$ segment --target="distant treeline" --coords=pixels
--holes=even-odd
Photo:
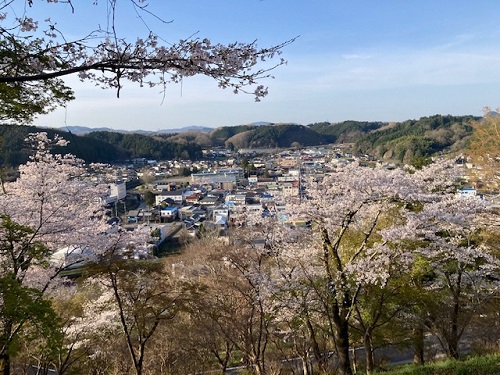
[[[302,147],[341,143],[353,143],[355,153],[371,155],[381,159],[406,162],[421,158],[425,158],[443,151],[458,151],[464,148],[472,132],[471,122],[480,120],[480,117],[466,116],[436,115],[415,120],[409,120],[402,122],[370,122],[348,121],[337,123],[322,122],[307,125],[287,124],[253,125],[241,125],[218,128],[209,133],[192,131],[183,133],[150,135],[101,131],[89,133],[84,136],[79,136],[60,130],[44,129],[28,126],[0,125],[0,163],[5,166],[16,166],[26,161],[30,152],[24,140],[29,132],[46,131],[51,135],[58,133],[71,142],[65,150],[89,162],[113,162],[134,158],[144,158],[161,160],[172,159],[184,159],[197,160],[202,157],[202,147],[224,147],[235,150],[242,148],[273,148]]]

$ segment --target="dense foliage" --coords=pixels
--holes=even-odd
[[[190,159],[195,160],[201,158],[201,147],[193,143],[189,144],[185,143],[171,142],[158,138],[136,134],[124,134],[112,132],[94,132],[87,135],[79,136],[61,130],[49,129],[44,129],[51,138],[57,133],[71,143],[65,147],[65,152],[69,152],[89,163],[96,162],[111,162],[122,161],[134,158],[143,158],[164,160],[169,159]],[[31,126],[0,125],[0,165],[8,167],[15,167],[27,161],[31,151],[24,141],[28,134],[41,129]],[[61,152],[61,148],[55,147],[54,152]]]
[[[243,132],[255,130],[257,126],[251,125],[240,125],[236,126],[221,127],[216,129],[210,133],[210,138],[215,146],[224,146],[225,142],[230,138],[235,135]]]
[[[309,125],[310,128],[321,134],[330,135],[333,139],[335,143],[349,143],[356,142],[361,137],[368,133],[378,129],[385,125],[385,123],[377,122],[344,121],[339,123],[334,124],[327,122],[316,123]]]
[[[193,143],[189,144],[176,143],[163,140],[149,136],[137,134],[106,132],[93,132],[88,134],[87,138],[95,139],[117,147],[125,151],[129,158],[147,158],[160,160],[179,159],[187,159],[196,160],[201,157],[201,146]]]
[[[472,132],[471,122],[478,119],[471,116],[446,116],[436,115],[429,117],[424,117],[418,120],[410,120],[390,126],[384,127],[365,135],[356,141],[355,149],[358,152],[370,154],[376,157],[392,160],[411,162],[412,159],[429,156],[445,150],[457,151],[464,148],[467,140]]]
[[[472,132],[471,123],[478,119],[471,116],[446,116],[436,115],[415,120],[409,120],[399,123],[346,121],[339,123],[332,123],[326,122],[311,124],[306,127],[298,125],[286,124],[278,124],[255,126],[240,126],[219,128],[212,132],[210,136],[215,145],[231,145],[237,148],[268,147],[278,147],[307,146],[337,143],[353,143],[355,152],[374,156],[381,159],[410,162],[416,159],[430,156],[443,151],[458,151],[464,149]]]
[[[71,142],[65,147],[65,151],[73,154],[89,163],[94,162],[107,162],[119,160],[123,160],[129,157],[127,152],[112,144],[108,143],[86,136],[77,136],[65,131],[52,129],[43,129],[51,138],[57,134],[61,135],[64,139]],[[4,125],[0,125],[0,166],[15,167],[26,162],[32,151],[26,144],[25,140],[29,133],[40,131],[40,128],[32,126]],[[61,148],[55,147],[54,152],[61,152]]]

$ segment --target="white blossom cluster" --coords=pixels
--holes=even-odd
[[[45,132],[30,135],[28,142],[33,145],[35,151],[28,162],[19,168],[19,177],[13,182],[4,182],[0,196],[0,213],[3,223],[1,230],[2,247],[0,254],[1,274],[12,273],[14,278],[40,290],[44,290],[56,274],[71,261],[73,263],[95,261],[110,253],[132,246],[137,247],[146,243],[146,237],[138,233],[128,233],[124,231],[110,232],[99,199],[106,190],[106,185],[97,185],[88,181],[86,168],[83,161],[70,154],[63,155],[52,153],[53,147],[67,145],[66,141],[60,137],[50,139]],[[55,256],[57,252],[64,252],[61,257]]]
[[[306,195],[298,204],[288,204],[289,220],[308,220],[312,223],[310,228],[297,228],[282,224],[273,230],[271,248],[278,264],[274,277],[280,281],[274,283],[282,293],[275,301],[285,319],[295,316],[305,302],[313,307],[315,298],[310,290],[312,281],[321,277],[329,279],[323,290],[315,293],[331,293],[337,301],[354,307],[356,297],[363,288],[373,284],[383,288],[395,275],[410,274],[417,258],[426,259],[435,275],[426,286],[430,289],[441,289],[461,282],[463,287],[476,296],[487,290],[486,296],[498,293],[500,262],[488,253],[485,248],[474,243],[474,236],[478,234],[480,226],[477,220],[487,208],[480,199],[462,199],[456,193],[461,170],[447,160],[439,160],[421,171],[387,170],[380,167],[364,167],[354,164],[340,168],[320,179],[316,178],[305,181]],[[300,290],[309,290],[300,297]],[[353,299],[345,301],[346,295]]]

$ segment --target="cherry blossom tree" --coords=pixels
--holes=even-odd
[[[459,342],[470,323],[480,312],[488,301],[498,296],[498,284],[499,262],[485,236],[496,222],[494,212],[488,208],[487,203],[478,197],[465,198],[457,194],[457,187],[464,175],[463,169],[443,160],[433,164],[412,175],[413,185],[418,187],[418,194],[414,195],[404,222],[387,230],[385,235],[392,243],[409,248],[414,259],[411,267],[409,284],[414,288],[412,313],[406,315],[409,322],[409,316],[413,315],[413,327],[418,335],[416,339],[419,361],[423,360],[423,335],[425,329],[435,334],[447,354],[452,357],[459,356]]]
[[[411,306],[412,302],[407,299],[408,291],[406,284],[408,280],[406,276],[409,268],[409,263],[406,259],[400,260],[400,252],[394,250],[394,254],[388,254],[385,266],[385,270],[380,269],[379,272],[383,271],[387,272],[387,276],[382,284],[365,284],[360,290],[357,302],[353,308],[355,312],[349,324],[354,337],[357,337],[364,349],[365,365],[365,370],[367,374],[371,374],[375,369],[375,350],[379,347],[386,345],[394,344],[398,337],[398,332],[396,322],[400,313]],[[391,330],[391,334],[387,335],[387,329]]]
[[[311,249],[310,229],[282,227],[273,228],[273,235],[268,238],[274,263],[273,278],[275,282],[272,307],[276,314],[276,324],[279,330],[285,334],[286,342],[292,343],[295,350],[294,356],[298,356],[301,360],[304,374],[314,373],[312,363],[314,358],[320,371],[327,373],[329,354],[333,346],[330,331],[332,323],[325,311],[324,299],[320,298],[323,283],[321,278],[322,270],[322,262]]]
[[[407,175],[401,170],[387,171],[381,168],[370,168],[351,165],[333,172],[319,181],[309,180],[306,185],[307,197],[299,205],[288,207],[292,216],[312,221],[312,229],[301,234],[301,247],[294,245],[292,252],[284,240],[275,245],[278,254],[284,248],[287,253],[293,253],[293,257],[304,257],[312,266],[302,269],[303,278],[313,280],[314,290],[323,310],[323,316],[329,323],[329,333],[334,343],[338,360],[338,370],[344,374],[352,374],[352,368],[349,353],[350,344],[349,323],[357,305],[360,292],[364,285],[383,284],[389,276],[387,265],[392,257],[404,257],[390,246],[384,238],[382,229],[398,218],[404,216],[404,200],[410,198],[413,191]]]
[[[439,160],[419,171],[387,170],[381,167],[362,167],[354,163],[345,167],[334,168],[322,178],[311,179],[305,183],[306,197],[298,204],[288,204],[289,224],[299,220],[311,222],[311,229],[287,229],[273,240],[272,250],[280,259],[283,285],[288,289],[290,298],[282,297],[288,303],[293,303],[293,296],[297,297],[296,287],[308,285],[312,293],[304,294],[314,303],[308,303],[308,307],[318,306],[337,355],[339,372],[347,374],[353,373],[349,354],[352,324],[362,333],[367,351],[367,371],[373,370],[373,354],[371,337],[375,329],[395,316],[398,308],[391,312],[381,305],[398,283],[392,280],[410,271],[415,257],[412,236],[416,232],[409,226],[416,213],[425,205],[455,195],[461,171],[447,161]],[[373,290],[378,290],[379,304],[363,296]],[[289,310],[294,317],[300,317],[293,312],[305,312],[297,306]]]
[[[64,146],[67,142],[60,137],[48,138],[46,133],[36,133],[27,138],[35,151],[30,160],[19,168],[19,177],[15,182],[2,183],[0,198],[0,281],[3,286],[0,290],[1,336],[0,357],[2,374],[9,374],[11,369],[11,357],[16,354],[17,344],[21,337],[26,337],[37,329],[44,338],[52,341],[47,343],[47,349],[52,350],[61,346],[53,341],[61,335],[62,329],[48,299],[56,288],[67,288],[66,284],[60,286],[62,279],[57,277],[64,268],[83,262],[95,262],[107,253],[124,249],[134,241],[144,244],[147,240],[136,232],[111,231],[104,217],[99,197],[104,195],[105,187],[89,182],[88,170],[82,161],[71,155],[52,154],[53,146]]]
[[[55,155],[50,153],[51,146],[62,146],[66,142],[62,138],[49,139],[45,133],[32,134],[29,139],[36,151],[27,163],[19,168],[20,177],[14,182],[2,184],[2,191],[0,195],[0,279],[12,287],[2,289],[1,303],[2,313],[0,357],[2,361],[1,365],[4,375],[9,373],[10,356],[14,353],[13,344],[27,325],[38,317],[34,312],[19,315],[23,310],[41,308],[46,305],[43,296],[69,258],[73,256],[76,262],[81,261],[83,253],[98,254],[101,249],[96,240],[108,227],[99,215],[100,206],[97,199],[103,191],[84,179],[86,172],[82,162],[71,155]],[[10,303],[8,292],[14,290],[20,295],[25,295],[26,299],[19,299],[19,303],[27,302],[15,308],[17,313],[13,315],[8,312],[15,305]],[[62,258],[55,258],[54,254],[65,247]]]
[[[233,326],[227,337],[234,346],[244,354],[245,363],[258,375],[266,374],[268,370],[268,364],[266,355],[271,335],[270,329],[272,318],[269,307],[269,286],[270,282],[266,264],[266,252],[257,247],[249,245],[234,247],[222,255],[225,266],[220,269],[219,279],[232,296],[231,300],[234,304],[231,307],[237,315],[237,323],[234,319],[234,315],[229,315],[222,317],[225,321],[225,327]],[[236,335],[231,335],[231,331]]]
[[[122,334],[117,310],[114,306],[112,292],[95,279],[88,279],[70,288],[60,289],[52,297],[56,309],[62,321],[63,344],[60,348],[55,368],[60,373],[94,373],[101,374],[117,372],[128,372],[133,368]]]
[[[84,367],[85,359],[92,356],[99,344],[97,340],[92,341],[92,346],[81,333],[76,334],[76,317],[81,316],[84,302],[88,297],[82,298],[85,294],[83,290],[78,291],[76,285],[66,282],[64,286],[52,289],[45,294],[42,301],[50,305],[53,316],[52,321],[58,323],[42,334],[31,329],[26,329],[19,341],[20,348],[12,362],[13,373],[28,373],[27,368],[34,367],[41,373],[47,373],[51,370],[55,370],[60,375],[77,372],[84,373]],[[47,340],[47,336],[57,338],[57,340]],[[98,357],[93,355],[93,362],[97,362]]]
[[[486,210],[485,202],[478,198],[464,198],[457,195],[436,195],[434,201],[426,203],[421,211],[415,213],[407,223],[411,228],[412,236],[406,238],[413,238],[421,243],[415,253],[427,265],[426,281],[420,284],[432,297],[424,300],[426,315],[424,322],[431,331],[435,333],[446,353],[453,358],[459,358],[459,343],[473,318],[481,312],[487,302],[498,297],[500,285],[500,260],[492,255],[482,239],[483,226],[480,222],[480,214]]]
[[[141,86],[153,87],[159,85],[165,89],[168,82],[181,82],[184,78],[196,75],[203,75],[214,79],[221,88],[229,88],[236,92],[252,93],[257,101],[268,93],[267,88],[257,83],[262,79],[268,77],[273,69],[285,63],[281,58],[275,59],[292,40],[266,48],[258,48],[256,42],[244,43],[236,42],[225,45],[194,36],[174,43],[165,42],[164,38],[151,31],[133,41],[127,40],[120,35],[117,19],[117,8],[129,5],[146,24],[148,16],[166,23],[151,11],[146,0],[122,2],[107,0],[109,11],[108,28],[104,30],[98,27],[80,38],[68,40],[69,30],[58,30],[57,20],[36,20],[31,16],[30,9],[37,6],[33,1],[24,2],[29,6],[24,8],[20,0],[2,0],[0,4],[0,55],[2,59],[0,65],[1,106],[3,119],[28,121],[38,114],[47,112],[73,98],[72,91],[60,78],[68,75],[77,74],[81,80],[89,80],[105,88],[115,89],[118,96],[125,80],[136,82]],[[58,1],[69,6],[76,13],[83,4],[74,5],[71,0]],[[22,7],[21,16],[12,10],[16,7]],[[48,4],[59,2],[47,0]],[[270,59],[270,65],[263,64]]]
[[[120,338],[125,344],[130,360],[130,368],[138,375],[144,374],[145,368],[145,363],[149,350],[149,346],[157,332],[166,325],[170,324],[185,307],[190,295],[190,286],[178,278],[171,276],[166,267],[166,263],[161,261],[148,261],[120,260],[116,258],[116,252],[108,250],[107,254],[100,263],[91,269],[87,282],[95,286],[99,291],[99,296],[86,316],[80,326],[85,329],[86,323],[96,319],[92,316],[96,309],[103,318],[99,320],[103,326],[112,325],[120,327]],[[91,323],[94,327],[94,331],[99,330],[99,326]],[[133,237],[139,245],[142,241],[137,241],[137,234]],[[117,246],[116,250],[122,249],[122,246]],[[130,237],[125,233],[124,238]]]

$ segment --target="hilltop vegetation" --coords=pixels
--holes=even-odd
[[[346,121],[338,123],[323,122],[310,124],[306,126],[294,124],[242,125],[217,128],[208,134],[195,132],[160,135],[165,140],[187,144],[195,144],[205,147],[211,146],[215,147],[220,146],[232,149],[251,148],[266,148],[303,146],[301,147],[340,143],[352,143],[354,153],[368,154],[381,159],[406,162],[416,158],[427,157],[443,151],[459,151],[465,147],[472,133],[471,123],[480,119],[479,117],[467,116],[436,115],[416,120],[409,120],[402,122],[374,122]]]
[[[430,117],[425,117],[418,120],[410,120],[384,128],[380,128],[368,133],[356,141],[355,149],[357,152],[370,154],[381,159],[388,159],[400,161],[409,161],[415,158],[426,157],[445,150],[452,151],[458,151],[464,148],[472,132],[471,122],[478,119],[471,116],[443,116],[438,115]]]
[[[64,152],[71,153],[88,162],[106,162],[112,160],[119,160],[127,157],[127,152],[113,144],[94,138],[86,136],[76,136],[71,133],[59,130],[38,128],[34,126],[0,125],[0,165],[4,166],[13,167],[26,162],[32,151],[25,141],[29,134],[42,131],[47,133],[51,138],[57,133],[67,140],[71,142],[64,148]],[[55,147],[54,152],[60,152],[63,150]]]
[[[39,128],[32,126],[0,125],[0,166],[14,167],[26,162],[30,153],[30,149],[24,141],[30,133],[45,131],[51,138],[57,133],[70,142],[68,146],[64,148],[64,152],[71,153],[88,162],[112,162],[134,158],[165,159],[199,159],[201,155],[201,146],[192,142],[176,142],[158,137],[136,134],[126,134],[104,131],[95,132],[81,136],[77,136],[69,132],[59,130]],[[62,152],[57,147],[54,152]]]
[[[210,146],[223,146],[231,149],[289,147],[299,146],[303,147],[339,143],[352,143],[354,153],[368,154],[381,159],[403,162],[409,162],[414,159],[427,157],[443,151],[459,151],[465,147],[472,133],[471,123],[480,119],[479,117],[467,116],[436,115],[429,117],[424,117],[418,120],[409,120],[402,122],[374,122],[346,121],[338,123],[323,122],[310,124],[306,126],[294,124],[242,125],[217,128],[207,135],[203,133],[194,138],[192,133],[161,136],[173,142],[182,142],[186,144],[199,144],[206,147],[210,141]]]
[[[257,126],[255,125],[238,125],[240,126],[221,127],[216,129],[210,133],[210,138],[213,145],[218,146],[223,146],[226,141],[230,138],[236,135],[244,132],[256,130]]]
[[[99,140],[118,147],[126,152],[131,158],[147,158],[163,160],[170,159],[191,159],[195,160],[201,158],[201,146],[195,143],[173,142],[168,138],[154,137],[146,135],[134,134],[127,134],[112,132],[94,132],[89,134],[88,137]]]
[[[327,135],[323,135],[303,125],[285,124],[278,124],[274,125],[259,126],[252,129],[234,135],[225,141],[226,144],[233,144],[235,148],[264,148],[287,147],[291,147],[295,145],[306,146],[312,146],[332,143],[333,139]]]
[[[352,143],[357,141],[361,137],[375,130],[382,128],[387,123],[377,122],[369,122],[347,121],[333,124],[328,122],[316,123],[309,125],[310,128],[321,134],[331,136],[334,143]]]
[[[92,132],[80,137],[60,130],[42,129],[52,135],[58,133],[71,142],[68,151],[89,162],[112,162],[131,158],[170,159],[200,159],[202,147],[224,147],[237,150],[244,148],[275,148],[302,147],[341,143],[352,143],[354,153],[367,154],[384,160],[402,162],[411,162],[416,159],[425,158],[443,151],[460,151],[465,147],[472,133],[471,123],[481,118],[470,116],[435,115],[430,117],[396,123],[347,121],[339,123],[322,122],[307,125],[287,124],[251,125],[241,125],[218,128],[209,133],[198,131],[179,133],[147,135],[143,134],[102,131]],[[0,136],[3,140],[0,158],[4,165],[15,166],[26,161],[28,153],[24,145],[24,139],[28,133],[41,130],[34,127],[3,125],[0,128]]]

